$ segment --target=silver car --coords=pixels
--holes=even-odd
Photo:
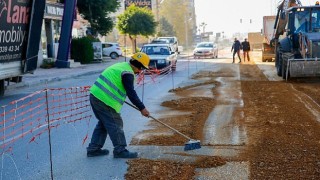
[[[169,44],[146,44],[141,48],[141,52],[143,52],[147,54],[150,58],[149,68],[152,69],[158,69],[158,70],[166,68],[164,69],[168,69],[171,67],[172,71],[175,71],[176,69],[177,58],[177,54],[171,50],[171,48]]]
[[[194,58],[218,58],[218,49],[217,45],[212,42],[200,42],[202,43],[198,43],[196,47],[193,51]]]

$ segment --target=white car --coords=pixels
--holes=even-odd
[[[151,69],[162,69],[171,66],[172,71],[175,71],[176,69],[177,58],[177,54],[171,50],[171,48],[169,44],[161,44],[154,43],[150,44],[144,44],[140,51],[145,53],[149,56],[150,60],[149,67]]]
[[[206,57],[213,58],[218,58],[218,49],[217,45],[212,42],[200,42],[202,43],[198,43],[196,47],[193,51],[194,58],[208,58]]]
[[[118,43],[106,42],[102,42],[102,52],[103,56],[107,56],[113,58],[111,59],[115,59],[119,57],[120,56],[122,56],[122,52],[121,48],[120,48]]]

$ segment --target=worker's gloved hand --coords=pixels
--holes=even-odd
[[[150,113],[149,112],[146,108],[140,111],[143,116],[148,117],[150,116]]]

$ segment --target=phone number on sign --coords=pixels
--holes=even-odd
[[[16,46],[18,45],[14,46],[0,46],[0,53],[11,52],[15,52],[20,50],[20,46]]]

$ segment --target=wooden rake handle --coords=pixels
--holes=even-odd
[[[189,140],[193,140],[192,139],[184,134],[177,130],[165,123],[151,116],[148,117],[151,118],[156,121],[170,129],[177,133],[185,138]],[[125,101],[126,104],[139,111],[140,111],[137,107]]]

